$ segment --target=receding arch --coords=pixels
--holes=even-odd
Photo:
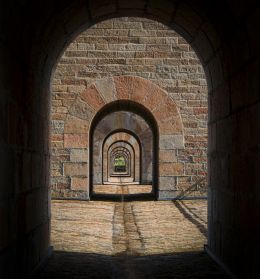
[[[138,117],[144,118],[149,121],[143,122],[149,122],[148,126],[153,136],[148,137],[150,141],[152,139],[151,143],[153,152],[152,151],[152,156],[153,164],[151,165],[152,171],[152,179],[151,184],[152,182],[154,188],[153,195],[157,194],[157,189],[158,185],[154,182],[158,181],[158,167],[156,170],[158,155],[155,154],[159,151],[155,149],[156,145],[158,148],[158,136],[157,125],[156,121],[153,116],[149,111],[144,112],[142,105],[126,100],[118,101],[111,103],[99,112],[92,121],[92,125],[90,129],[90,163],[93,157],[91,147],[93,147],[93,140],[94,132],[99,123],[108,115],[112,115],[114,113],[122,111],[123,112],[131,112],[130,116],[131,115],[139,115]],[[116,127],[106,134],[102,140],[103,143],[110,137],[119,133],[130,134],[134,139],[139,146],[140,144],[140,150],[142,149],[141,153],[143,154],[143,148],[141,148],[142,144],[140,139],[140,135],[137,135],[143,131],[141,130],[135,132],[135,130],[130,131],[122,126],[123,127]],[[90,175],[90,185],[93,185],[91,180],[93,175]],[[92,163],[89,164],[92,166]],[[138,165],[141,167],[141,164]]]
[[[121,142],[128,145],[130,149],[129,151],[131,154],[131,164],[132,168],[133,180],[135,182],[140,183],[141,179],[142,170],[142,166],[141,162],[142,158],[142,151],[141,144],[140,140],[136,134],[131,131],[124,129],[122,130],[117,130],[113,131],[109,134],[107,136],[104,140],[102,148],[103,152],[103,167],[102,165],[103,171],[103,183],[108,180],[106,174],[109,168],[106,166],[106,162],[108,161],[109,156],[108,152],[111,147],[115,144],[117,144]],[[107,167],[107,171],[105,171],[106,167]]]
[[[128,168],[127,176],[131,176],[133,179],[134,182],[135,178],[135,151],[131,145],[126,142],[120,141],[118,141],[114,143],[108,148],[108,164],[109,162],[109,158],[112,158],[113,157],[120,152],[125,154],[126,155],[128,159],[127,162],[129,163]],[[112,168],[108,166],[107,170],[110,171]],[[111,159],[110,162],[112,162]]]
[[[81,93],[69,107],[67,116],[64,125],[64,147],[72,149],[79,148],[87,149],[91,144],[92,133],[97,124],[101,125],[102,121],[104,122],[104,117],[109,117],[117,112],[120,122],[116,121],[117,126],[113,127],[108,122],[99,128],[99,139],[95,144],[102,144],[102,138],[113,129],[121,129],[125,125],[130,125],[132,130],[137,129],[146,143],[142,146],[143,150],[142,154],[148,154],[152,149],[154,152],[154,144],[150,140],[153,134],[158,145],[159,152],[158,156],[161,163],[160,170],[157,171],[158,165],[152,154],[149,160],[146,155],[147,160],[143,161],[147,170],[142,176],[143,183],[148,183],[151,181],[157,185],[156,188],[160,189],[160,182],[171,187],[173,177],[185,175],[185,170],[182,164],[177,164],[175,160],[169,161],[165,161],[165,154],[174,150],[179,150],[184,148],[184,137],[182,120],[178,108],[172,98],[163,90],[148,80],[139,77],[131,76],[116,76],[111,78],[98,80]],[[92,171],[93,164],[89,160],[88,164],[89,170],[90,194],[92,191],[92,174],[99,177],[97,181],[102,181],[102,171]],[[102,155],[99,150],[95,162],[94,169],[102,160]],[[140,129],[140,123],[146,123],[149,125],[144,129]],[[127,117],[118,114],[121,111],[132,115]],[[175,195],[175,191],[172,190],[165,193],[171,195]],[[138,121],[129,121],[130,117],[134,118],[139,117]],[[160,173],[160,176],[156,175],[156,180],[152,173]],[[90,160],[92,156],[90,153]]]
[[[109,182],[109,177],[113,176],[114,168],[114,166],[112,164],[115,158],[115,157],[122,156],[120,155],[124,156],[127,167],[127,170],[123,171],[125,172],[124,176],[122,173],[121,177],[122,176],[132,177],[132,178],[134,182],[134,175],[133,177],[134,172],[133,170],[134,168],[134,151],[127,143],[121,144],[123,143],[119,141],[119,142],[112,144],[111,145],[108,150],[108,158],[107,156],[108,161],[108,165],[107,169],[108,175],[107,173],[108,179]],[[110,172],[110,176],[109,174]]]

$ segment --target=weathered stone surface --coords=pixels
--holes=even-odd
[[[67,176],[87,176],[88,172],[88,164],[86,163],[64,163],[64,175]]]
[[[165,135],[170,135],[174,134],[174,135],[178,134],[182,134],[183,132],[183,128],[181,120],[177,117],[172,118],[168,119],[163,117],[159,119],[158,123],[160,134]]]
[[[159,172],[161,176],[174,176],[183,175],[184,173],[184,164],[180,163],[161,163],[159,166]]]
[[[71,115],[77,117],[81,119],[90,121],[94,116],[95,115],[95,111],[88,105],[84,102],[82,101],[78,98],[72,106],[70,107],[69,112]]]
[[[160,138],[159,148],[162,149],[180,149],[184,148],[184,140],[183,135],[162,135]]]
[[[70,158],[71,162],[88,162],[88,149],[71,149],[70,154]]]
[[[167,96],[166,93],[159,88],[155,87],[150,88],[153,90],[149,90],[144,97],[142,101],[142,102],[145,106],[146,107],[153,113],[154,110],[163,102],[164,102],[164,99],[168,97]]]
[[[116,98],[116,90],[113,78],[103,78],[105,79],[98,80],[98,81],[95,85],[100,94],[104,97],[103,98],[106,102],[107,103],[114,101]]]
[[[88,134],[64,134],[64,147],[67,148],[87,148],[88,146]]]
[[[89,130],[89,121],[80,119],[80,118],[70,115],[68,115],[66,119],[65,124],[64,133],[67,134],[71,133],[72,134],[76,133],[77,134],[87,134]]]
[[[120,76],[118,77],[114,77],[114,81],[116,89],[117,95],[116,93],[116,97],[118,100],[123,99],[131,99],[133,84],[134,80],[132,76]]]
[[[159,162],[177,162],[177,157],[176,150],[159,150]]]
[[[81,99],[89,105],[96,111],[98,111],[103,105],[104,107],[105,102],[104,101],[100,95],[98,91],[94,85],[91,85],[90,87],[80,94]]]
[[[173,176],[166,177],[160,176],[159,180],[159,184],[160,190],[175,190],[176,188],[176,177],[171,177]]]
[[[54,120],[51,122],[52,132],[54,134],[59,134],[64,133],[64,121],[60,120]]]
[[[132,87],[131,100],[132,100],[139,103],[143,103],[143,100],[148,93],[148,92],[152,92],[154,89],[155,85],[152,84],[145,79],[141,78],[136,78],[132,85]]]
[[[88,189],[88,178],[74,177],[72,177],[71,180],[71,190],[76,191],[87,191]]]

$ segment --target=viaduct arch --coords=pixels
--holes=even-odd
[[[1,69],[3,74],[1,84],[3,88],[3,117],[6,121],[3,127],[2,145],[3,183],[2,201],[5,209],[4,214],[8,229],[15,239],[3,238],[6,252],[1,252],[5,268],[4,275],[18,269],[23,274],[29,274],[45,256],[49,245],[48,233],[50,216],[48,212],[49,158],[48,136],[49,102],[49,90],[52,70],[66,44],[78,33],[95,22],[118,15],[144,16],[161,21],[175,29],[194,47],[201,59],[207,76],[210,100],[209,141],[209,164],[210,168],[209,183],[209,248],[214,255],[238,276],[247,277],[249,269],[251,279],[258,275],[258,251],[255,245],[258,241],[258,221],[259,204],[257,195],[259,174],[258,168],[259,154],[251,150],[258,150],[259,120],[259,49],[258,30],[259,7],[257,2],[249,2],[243,1],[231,4],[226,1],[215,1],[201,5],[200,2],[188,1],[181,3],[177,1],[147,1],[129,1],[89,1],[87,6],[85,1],[62,2],[58,7],[49,1],[36,2],[41,8],[35,6],[31,1],[17,4],[17,9],[13,10],[14,2],[1,2],[1,10],[7,12],[2,14],[4,24],[1,43],[2,57]],[[27,217],[27,225],[21,224],[17,220],[25,220],[28,211],[45,213]],[[13,191],[16,181],[23,177],[22,190]],[[18,39],[25,46],[18,50],[14,50],[13,46]],[[22,164],[28,166],[27,162],[31,162],[31,168],[26,168],[22,171],[18,170]],[[41,248],[31,245],[41,239]],[[36,259],[32,256],[20,257],[22,255],[37,255]],[[237,212],[242,212],[240,219]],[[22,236],[23,241],[17,245]],[[21,9],[28,11],[22,14]],[[16,214],[6,214],[11,211]],[[246,245],[236,245],[242,242]],[[245,195],[245,191],[252,194]],[[11,226],[15,223],[20,226]],[[252,249],[249,254],[248,247]],[[13,157],[17,158],[16,164]]]

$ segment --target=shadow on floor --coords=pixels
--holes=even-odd
[[[229,277],[223,273],[215,263],[203,251],[195,252],[140,256],[129,255],[125,253],[121,255],[112,256],[96,254],[69,252],[55,251],[48,264],[42,272],[41,274],[36,277],[42,279],[53,278],[57,279],[61,278],[68,279],[77,279],[81,278],[96,279],[139,279],[148,278],[150,279],[165,278],[183,279],[188,278],[192,279],[197,278],[224,279]]]
[[[195,225],[202,234],[207,238],[207,226],[203,219],[201,219],[199,215],[198,215],[191,209],[180,200],[179,201],[175,200],[177,201],[173,201],[176,207],[185,218]]]

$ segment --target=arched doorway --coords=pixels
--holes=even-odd
[[[103,166],[102,164],[103,172],[103,183],[108,183],[109,157],[109,153],[110,155],[113,147],[122,147],[128,151],[129,155],[130,161],[131,174],[133,178],[133,182],[140,183],[142,179],[141,178],[142,170],[141,172],[142,165],[141,160],[142,162],[142,153],[140,139],[134,133],[129,130],[123,129],[115,130],[104,139],[104,143],[102,148],[103,150]]]
[[[109,103],[99,111],[98,111],[93,119],[90,129],[89,139],[90,145],[90,177],[89,181],[90,189],[90,198],[99,198],[109,193],[117,197],[117,193],[110,189],[107,193],[105,189],[112,188],[109,184],[127,184],[130,188],[130,184],[139,185],[147,185],[146,189],[143,193],[138,189],[138,194],[144,195],[157,198],[158,184],[158,147],[158,133],[156,121],[151,113],[144,107],[140,104],[129,100],[121,100],[115,102]],[[120,156],[123,156],[127,163],[128,171],[120,174],[114,172],[114,160],[120,150]],[[137,197],[133,191],[128,198]]]
[[[69,112],[79,123],[81,119],[85,121],[84,116],[77,113],[77,110],[86,111],[90,111],[91,118],[88,122],[92,124],[92,117],[95,118],[96,114],[106,106],[114,102],[129,101],[141,104],[145,108],[157,117],[158,128],[159,132],[158,141],[159,160],[160,162],[158,182],[159,182],[157,187],[160,194],[160,198],[172,198],[169,194],[173,188],[173,192],[177,190],[176,183],[183,181],[187,183],[188,179],[184,175],[184,165],[182,161],[185,156],[183,151],[184,147],[184,137],[182,125],[182,120],[178,108],[169,92],[161,90],[146,79],[134,76],[115,76],[105,79],[98,79],[84,91],[79,93],[79,96],[69,109]],[[102,152],[96,153],[96,159],[88,162],[91,168],[95,162],[95,171],[89,173],[90,180],[94,175],[99,179],[102,175],[102,168],[98,167],[99,162],[105,162],[102,159]],[[108,133],[110,128],[104,120],[97,136],[93,141],[94,146],[97,142],[100,147],[102,141],[102,133]],[[90,197],[93,198],[93,192],[96,193],[90,189]],[[68,123],[64,125],[70,132]],[[91,142],[91,135],[87,134],[83,137],[89,136]],[[127,109],[124,113],[129,112],[129,108]],[[93,183],[88,185],[93,188]],[[115,111],[116,114],[123,111]],[[118,114],[118,118],[122,117]],[[107,121],[113,123],[115,121]],[[151,150],[151,146],[147,149]],[[91,153],[91,145],[89,150]],[[190,171],[188,167],[186,171]],[[79,133],[77,130],[75,134]],[[135,113],[130,110],[134,115]]]
[[[117,175],[114,173],[120,172],[120,176],[122,179],[124,175],[126,177],[125,182],[134,182],[135,178],[135,167],[136,169],[135,162],[136,155],[135,151],[136,151],[128,142],[122,141],[118,141],[111,144],[107,151],[107,159],[103,158],[103,175],[105,170],[104,166],[105,164],[105,160],[107,160],[107,182],[111,182],[112,182],[111,178]],[[106,181],[103,176],[103,183],[105,183]],[[120,167],[122,167],[121,169],[120,171]]]

